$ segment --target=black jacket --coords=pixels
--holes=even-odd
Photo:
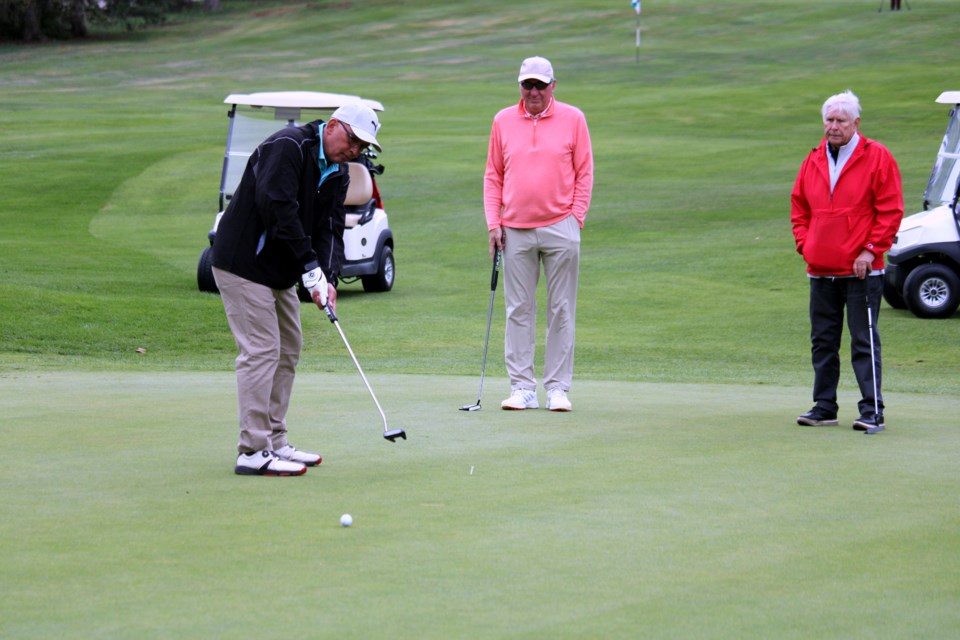
[[[263,141],[250,157],[239,185],[217,227],[213,248],[213,266],[274,289],[284,289],[296,285],[303,273],[320,266],[331,283],[336,284],[343,260],[344,202],[349,181],[346,162],[318,188],[320,173],[317,157],[320,143],[319,120],[301,126],[282,129]]]

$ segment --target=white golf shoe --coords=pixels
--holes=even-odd
[[[540,408],[535,391],[520,389],[514,389],[511,396],[501,403],[501,408],[505,410],[514,410],[535,409]]]
[[[288,444],[278,449],[274,450],[274,454],[281,459],[287,461],[300,463],[308,467],[319,465],[322,461],[322,457],[318,454],[299,450]]]
[[[239,454],[234,472],[239,475],[284,476],[298,476],[304,474],[307,469],[304,464],[281,459],[271,451],[264,450],[255,452]]]
[[[551,411],[557,411],[566,412],[572,410],[572,405],[565,392],[562,388],[556,387],[549,390],[547,394],[547,409]]]

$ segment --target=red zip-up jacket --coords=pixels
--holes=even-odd
[[[831,195],[825,138],[807,157],[802,164],[791,194],[791,219],[797,250],[808,264],[807,273],[816,276],[852,276],[854,259],[865,249],[874,254],[872,270],[883,270],[884,254],[891,246],[900,224],[904,209],[900,174],[895,159],[885,146],[861,135],[859,142],[842,170]]]

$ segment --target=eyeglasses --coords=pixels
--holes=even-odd
[[[346,123],[338,120],[339,123],[346,133],[347,135],[349,145],[362,151],[368,147],[368,143],[357,137]]]
[[[525,80],[520,83],[521,87],[525,90],[531,90],[535,88],[540,91],[544,90],[553,83],[546,83],[539,81],[529,80]]]

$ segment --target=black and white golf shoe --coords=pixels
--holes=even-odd
[[[302,451],[288,444],[280,448],[274,450],[273,453],[282,460],[300,463],[308,467],[319,465],[322,461],[322,457],[317,453]]]
[[[797,424],[804,426],[838,426],[838,421],[836,412],[830,412],[815,405],[811,410],[797,418]]]
[[[264,450],[247,454],[239,454],[234,472],[239,475],[282,476],[298,476],[306,473],[307,469],[305,464],[281,459],[273,451]]]

